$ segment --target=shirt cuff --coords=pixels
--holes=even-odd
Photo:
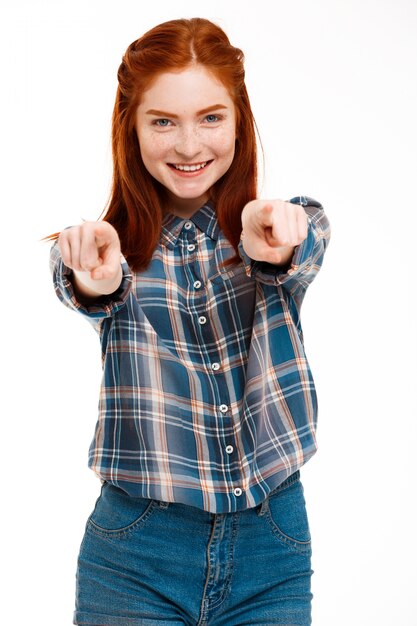
[[[297,196],[288,201],[294,204],[300,204],[305,207],[308,217],[308,233],[306,238],[300,245],[295,247],[292,260],[284,265],[278,265],[263,261],[254,260],[248,256],[244,249],[242,239],[238,245],[238,251],[244,265],[247,276],[256,279],[263,283],[276,286],[284,284],[298,274],[309,270],[316,241],[316,236],[314,222],[314,217],[317,212],[322,212],[323,208],[321,204],[314,199],[304,196]]]
[[[60,300],[69,307],[88,317],[99,320],[100,319],[113,316],[126,302],[131,290],[133,277],[126,260],[122,257],[121,261],[122,265],[122,280],[120,285],[116,291],[111,294],[99,296],[98,298],[88,303],[82,301],[76,296],[71,279],[73,272],[63,262],[60,256],[56,261],[53,274],[54,284],[55,290]]]

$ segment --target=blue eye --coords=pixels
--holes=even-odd
[[[158,119],[154,121],[155,125],[162,127],[167,127],[169,124],[169,120],[165,118],[161,118],[163,119]]]
[[[207,121],[211,123],[218,121],[218,116],[214,114],[210,114],[206,116]]]

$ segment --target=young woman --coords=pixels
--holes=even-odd
[[[243,624],[301,626],[311,624],[311,545],[299,468],[315,453],[317,406],[313,380],[303,347],[300,309],[306,289],[320,269],[330,230],[321,203],[300,195],[288,201],[258,199],[254,121],[244,81],[243,53],[231,45],[224,32],[211,22],[198,18],[162,23],[129,46],[122,61],[112,127],[114,174],[110,203],[104,219],[63,230],[52,249],[51,262],[56,293],[63,302],[92,321],[100,336],[103,359],[103,378],[98,421],[88,463],[102,481],[102,492],[88,521],[78,561],[75,624],[114,626],[186,625],[235,626]]]

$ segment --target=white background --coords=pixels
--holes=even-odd
[[[1,441],[3,546],[1,555],[3,578],[2,623],[8,626],[63,626],[71,624],[76,560],[85,522],[99,492],[99,482],[87,468],[87,453],[95,425],[100,377],[100,349],[95,333],[85,321],[62,306],[54,296],[48,268],[49,245],[38,242],[42,236],[84,219],[97,219],[106,201],[110,182],[110,121],[116,87],[116,72],[126,46],[153,25],[171,18],[201,16],[217,21],[246,53],[247,83],[266,154],[266,175],[262,196],[286,199],[302,193],[322,201],[333,226],[333,237],[323,269],[308,292],[302,312],[306,346],[320,396],[319,451],[302,472],[311,523],[314,553],[314,626],[417,626],[416,585],[415,447],[417,434],[415,289],[417,136],[417,3],[413,0],[278,0],[274,2],[238,0],[136,2],[129,0],[3,0],[0,17],[2,194],[1,267],[2,372]]]

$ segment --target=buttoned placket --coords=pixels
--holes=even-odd
[[[186,254],[190,255],[187,262],[192,266],[194,274],[201,274],[197,262],[196,255],[192,255],[196,252],[195,225],[189,220],[184,223],[184,228],[187,232]],[[227,388],[221,369],[221,362],[213,359],[209,366],[213,376],[215,377],[216,387],[223,400],[230,400],[226,396],[226,391],[222,394],[220,390],[221,386],[225,391]],[[214,338],[211,330],[207,314],[202,312],[198,317],[198,322],[201,329],[202,340],[206,343],[214,344]],[[227,419],[231,420],[230,410],[230,406],[224,402],[218,406],[219,416],[225,425]],[[235,454],[235,447],[229,440],[224,445],[225,459],[228,464],[234,460]],[[198,291],[203,305],[206,302],[205,293],[202,288],[204,286],[198,276],[193,282],[193,287],[196,292]],[[241,486],[239,486],[241,481],[239,479],[231,481],[233,485],[230,492],[238,499],[243,493]]]

